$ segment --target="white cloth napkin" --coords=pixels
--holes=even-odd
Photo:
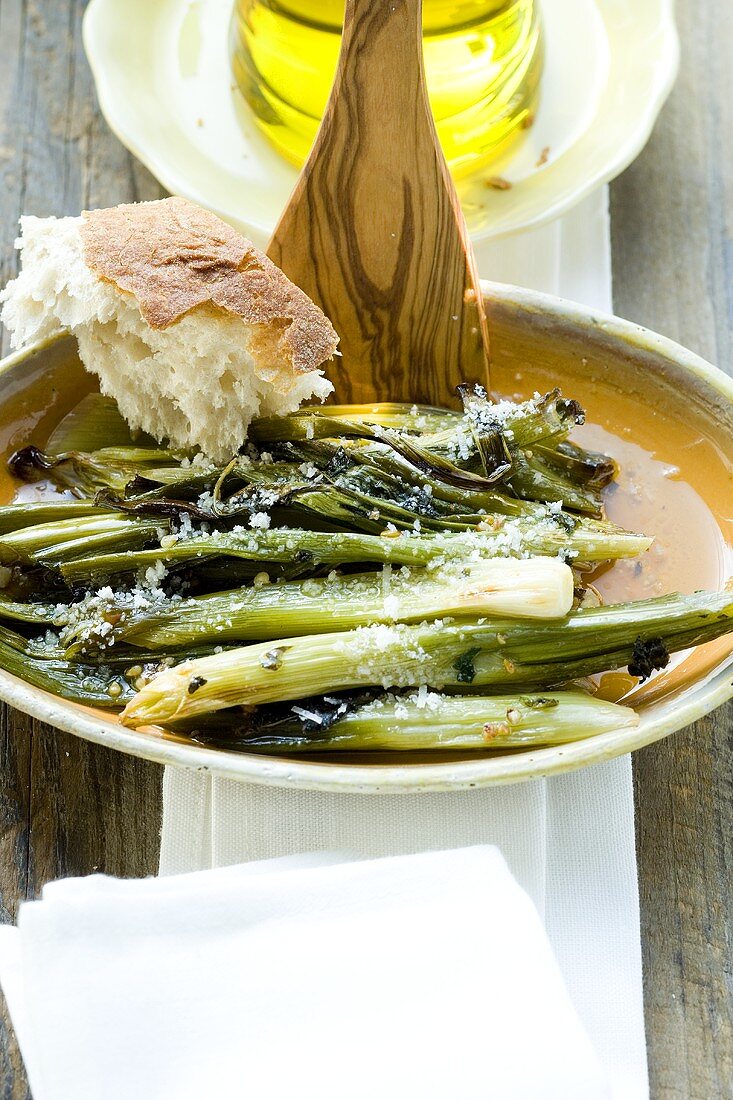
[[[611,1082],[613,1100],[644,1100],[648,1098],[631,764],[624,758],[556,779],[480,791],[422,795],[343,795],[257,787],[177,769],[165,771],[160,871],[168,874],[299,852],[347,849],[367,858],[489,842],[500,847],[514,875],[538,907],[572,999]],[[525,234],[482,245],[478,251],[479,270],[485,277],[526,286],[578,300],[605,312],[611,310],[611,272],[607,189],[603,187],[562,219]]]
[[[17,928],[0,929],[0,973],[23,1050],[35,1100],[200,1100],[204,1097],[321,1100],[393,1100],[606,1100],[609,1094],[599,1062],[570,1001],[538,915],[495,848],[477,847],[455,851],[302,868],[277,861],[161,879],[122,881],[97,876],[54,883],[44,889],[43,900],[22,905]]]

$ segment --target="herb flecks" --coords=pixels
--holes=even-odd
[[[645,640],[640,635],[634,643],[631,660],[628,665],[628,671],[630,675],[638,677],[642,683],[650,677],[654,671],[661,670],[668,665],[670,658],[669,652],[663,640],[659,637],[650,638]]]
[[[452,666],[456,673],[456,680],[460,683],[472,683],[476,675],[476,671],[474,661],[481,651],[481,647],[474,647],[461,654],[454,662]]]

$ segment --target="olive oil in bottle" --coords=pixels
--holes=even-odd
[[[512,135],[531,121],[537,97],[543,58],[541,24],[535,0],[423,0],[424,53],[430,101],[443,149],[454,175],[466,174],[489,162]],[[236,0],[231,27],[231,52],[234,77],[261,130],[285,157],[299,166],[304,162],[314,139],[331,87],[337,63],[345,0]]]

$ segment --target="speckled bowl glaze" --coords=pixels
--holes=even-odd
[[[733,696],[731,645],[714,649],[689,678],[641,707],[639,726],[557,747],[448,759],[389,757],[343,760],[278,758],[227,752],[193,744],[155,730],[132,731],[121,726],[114,716],[63,701],[0,670],[0,698],[38,719],[79,736],[152,761],[191,768],[248,782],[326,790],[418,792],[457,789],[516,782],[564,772],[602,761],[644,746],[688,725]],[[722,372],[675,343],[627,321],[597,313],[579,305],[512,286],[484,284],[492,336],[492,355],[499,389],[513,378],[538,376],[537,389],[553,377],[569,394],[597,385],[600,402],[611,389],[637,407],[677,409],[677,417],[699,418],[702,432],[713,439],[731,499],[717,502],[722,515],[733,513],[733,382]],[[65,337],[8,356],[0,365],[0,440],[5,453],[29,441],[43,444],[52,424],[93,384],[79,365],[74,339]]]

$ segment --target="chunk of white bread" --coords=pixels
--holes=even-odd
[[[337,348],[338,336],[320,309],[250,242],[216,216],[181,198],[168,199],[87,212],[76,218],[21,218],[21,272],[2,292],[2,319],[18,347],[64,329],[75,334],[84,367],[98,376],[101,392],[114,398],[129,425],[182,449],[198,448],[216,460],[225,460],[243,444],[251,418],[259,414],[282,414],[295,410],[306,398],[324,399],[333,388],[321,370]]]

